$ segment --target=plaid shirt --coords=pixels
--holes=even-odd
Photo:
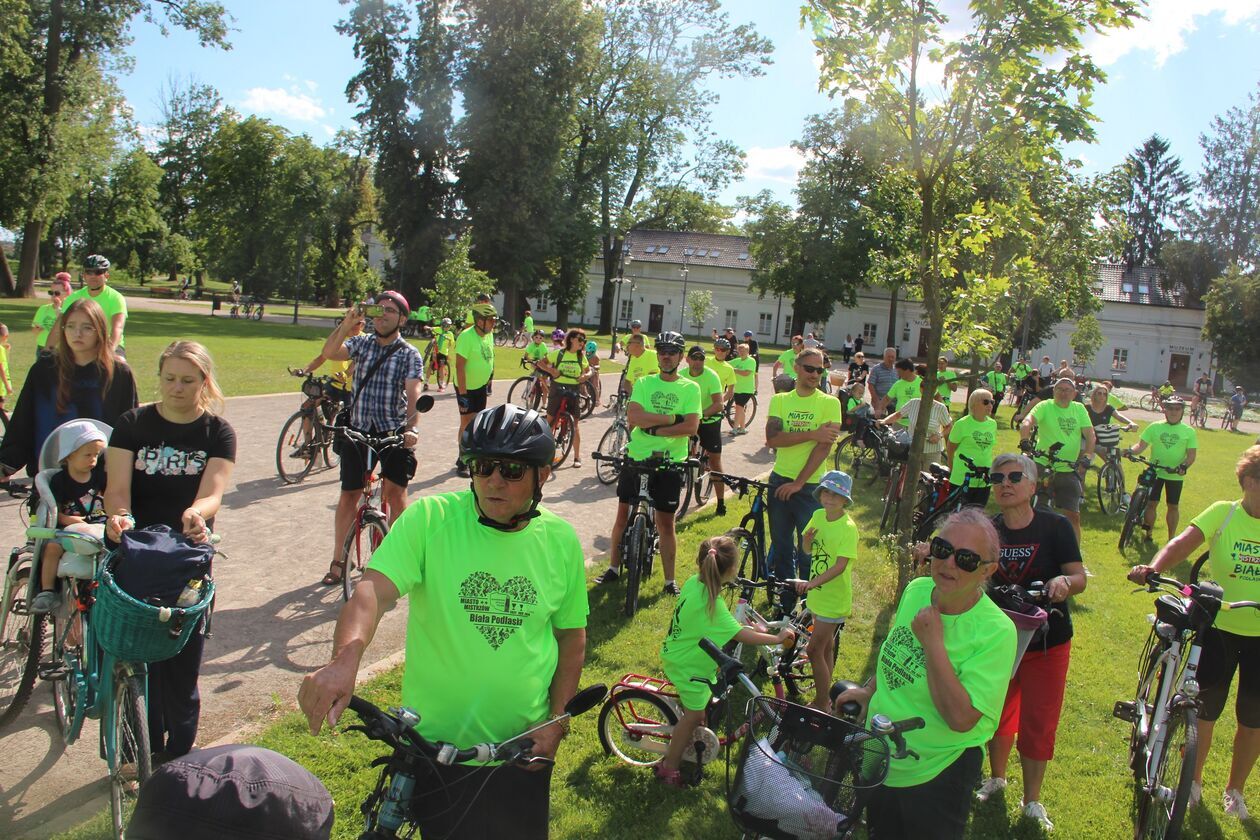
[[[347,339],[345,346],[354,364],[353,389],[355,401],[349,424],[360,431],[379,434],[391,433],[403,427],[409,414],[409,408],[406,404],[405,382],[409,379],[420,379],[424,376],[422,355],[399,335],[391,345],[381,346],[373,335],[361,335]],[[373,374],[371,380],[365,383],[364,379],[380,357],[396,344],[400,345]]]

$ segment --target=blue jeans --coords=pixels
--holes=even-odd
[[[810,559],[802,549],[800,537],[813,513],[822,508],[814,494],[817,483],[808,483],[799,491],[786,501],[779,500],[774,492],[781,485],[791,483],[790,479],[772,472],[769,481],[770,489],[767,496],[773,570],[775,577],[781,580],[790,578],[809,579]],[[796,598],[794,593],[784,592],[781,599],[782,608],[789,611],[795,604]]]

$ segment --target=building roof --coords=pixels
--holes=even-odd
[[[1195,305],[1186,301],[1179,290],[1168,291],[1164,286],[1163,270],[1153,266],[1139,266],[1129,267],[1122,263],[1101,263],[1096,263],[1097,279],[1094,290],[1096,295],[1104,302],[1125,303],[1176,308],[1201,309],[1202,305]]]
[[[753,271],[754,265],[749,253],[749,238],[743,236],[703,233],[648,230],[640,229],[627,232],[624,248],[627,255],[635,261],[696,265],[716,266]]]

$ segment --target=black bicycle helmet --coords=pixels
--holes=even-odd
[[[662,349],[674,349],[680,354],[684,351],[685,345],[685,339],[681,334],[673,331],[665,331],[658,335],[655,342],[655,346],[658,351]]]
[[[713,343],[715,349],[721,349],[729,351],[731,349],[731,345],[730,341],[724,338],[716,338]]]
[[[555,453],[555,441],[545,419],[536,411],[523,409],[513,404],[504,404],[479,412],[461,435],[461,460],[466,462],[479,457],[498,457],[519,461],[535,467],[550,466]]]
[[[84,261],[84,269],[94,271],[107,271],[110,267],[110,261],[105,256],[94,254],[86,257]]]

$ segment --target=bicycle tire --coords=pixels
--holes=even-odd
[[[707,504],[712,495],[713,487],[713,479],[710,470],[703,468],[707,466],[707,458],[701,464],[699,475],[695,482],[693,493],[695,499],[698,507]]]
[[[347,533],[342,550],[342,581],[343,600],[349,601],[373,554],[388,533],[389,528],[387,519],[378,510],[365,511],[352,529]]]
[[[536,386],[535,376],[525,375],[514,380],[508,391],[507,402],[527,410],[532,409],[538,409],[541,389]]]
[[[340,454],[335,444],[336,438],[335,427],[319,421],[318,425],[321,439],[318,445],[322,453],[322,457],[325,469],[334,469],[340,467]]]
[[[616,422],[603,433],[596,451],[602,455],[610,457],[624,455],[627,440],[626,427]],[[619,476],[620,470],[611,462],[603,460],[596,460],[595,467],[596,477],[602,484],[610,485],[616,482]]]
[[[626,574],[626,592],[624,612],[627,617],[633,617],[638,609],[639,596],[642,574],[649,562],[648,554],[651,550],[649,525],[646,514],[636,511],[623,537],[622,561]]]
[[[1197,752],[1197,715],[1192,705],[1186,704],[1170,712],[1165,735],[1165,746],[1152,778],[1139,787],[1137,817],[1135,821],[1135,840],[1175,840],[1180,837],[1194,775]],[[1156,787],[1172,792],[1171,803],[1162,795],[1150,792],[1148,787]]]
[[[1143,395],[1139,400],[1139,406],[1142,410],[1149,411],[1155,411],[1155,398],[1149,393]]]
[[[1144,517],[1145,513],[1146,502],[1149,495],[1149,489],[1140,485],[1132,495],[1120,535],[1118,547],[1120,551],[1124,551],[1131,539],[1138,521]]]
[[[264,312],[262,307],[257,307],[253,312],[251,317],[255,320],[260,321],[262,319]]]
[[[638,687],[617,691],[608,698],[601,709],[597,724],[600,744],[607,755],[614,755],[626,764],[643,767],[654,766],[662,757],[670,739],[666,733],[634,733],[627,730],[624,722],[628,719],[647,726],[675,726],[679,718],[676,710],[668,700],[656,692]],[[645,741],[657,745],[657,750],[643,750],[641,754],[629,750]]]
[[[1115,462],[1107,461],[1099,470],[1097,482],[1097,493],[1100,510],[1104,515],[1115,515],[1123,506],[1123,500],[1125,487],[1123,472]]]
[[[515,335],[512,342],[513,348],[518,349],[523,349],[529,344],[529,336],[525,335],[522,330]]]
[[[688,466],[683,474],[683,478],[682,487],[680,491],[680,499],[679,506],[675,514],[677,519],[681,519],[686,513],[690,506],[692,498],[694,485],[697,479],[697,474],[698,468]]]
[[[941,506],[933,509],[923,517],[921,521],[914,525],[912,533],[912,541],[916,543],[924,541],[932,535],[938,522],[952,512],[954,508],[947,506]]]
[[[495,346],[501,347],[506,345],[508,336],[503,330],[496,329],[494,333],[493,342]]]
[[[45,616],[30,613],[26,599],[32,566],[29,559],[23,562],[18,554],[11,559],[5,581],[5,588],[0,594],[3,601],[0,605],[0,729],[15,719],[26,705],[33,691],[44,642]]]
[[[573,437],[576,424],[576,420],[571,412],[565,411],[558,415],[552,427],[553,435],[556,447],[552,463],[553,469],[561,467],[567,459],[573,447]]]
[[[757,397],[753,393],[745,405],[745,428],[750,426],[757,413]],[[731,428],[735,428],[735,416],[736,416],[734,400],[732,399],[727,402],[724,408],[723,414],[727,423]]]
[[[598,403],[597,396],[593,385],[587,380],[580,384],[578,391],[578,417],[581,419],[589,418],[593,413],[594,409]]]
[[[2,408],[0,408],[0,444],[2,444],[5,436],[7,435],[7,428],[9,417],[8,412]]]
[[[276,467],[281,480],[286,484],[295,484],[301,482],[311,471],[319,454],[320,446],[315,443],[315,426],[317,421],[313,412],[299,410],[289,417],[283,426],[276,445]]]
[[[86,629],[83,624],[82,615],[72,603],[75,598],[71,583],[63,582],[62,603],[48,618],[48,625],[51,629],[52,664],[60,668],[61,673],[52,680],[54,715],[63,742],[67,745],[73,745],[78,739],[86,712],[87,703],[86,682],[79,669],[83,666],[82,634]],[[70,646],[63,643],[70,638],[63,619],[68,614],[71,621],[79,621],[78,643]]]
[[[890,473],[880,521],[880,533],[885,534],[890,519],[895,524],[899,512],[901,500],[901,479],[904,468],[901,464],[894,464]]]
[[[109,757],[111,813],[115,837],[122,838],[137,800],[138,789],[152,773],[152,755],[145,698],[145,684],[142,676],[127,674],[120,665],[114,675],[113,755]],[[135,766],[135,779],[131,778],[123,769],[128,765]]]
[[[764,559],[761,553],[761,548],[752,529],[755,525],[756,517],[750,513],[745,516],[738,527],[727,532],[729,536],[736,541],[740,557],[739,576],[756,581],[764,578]]]

